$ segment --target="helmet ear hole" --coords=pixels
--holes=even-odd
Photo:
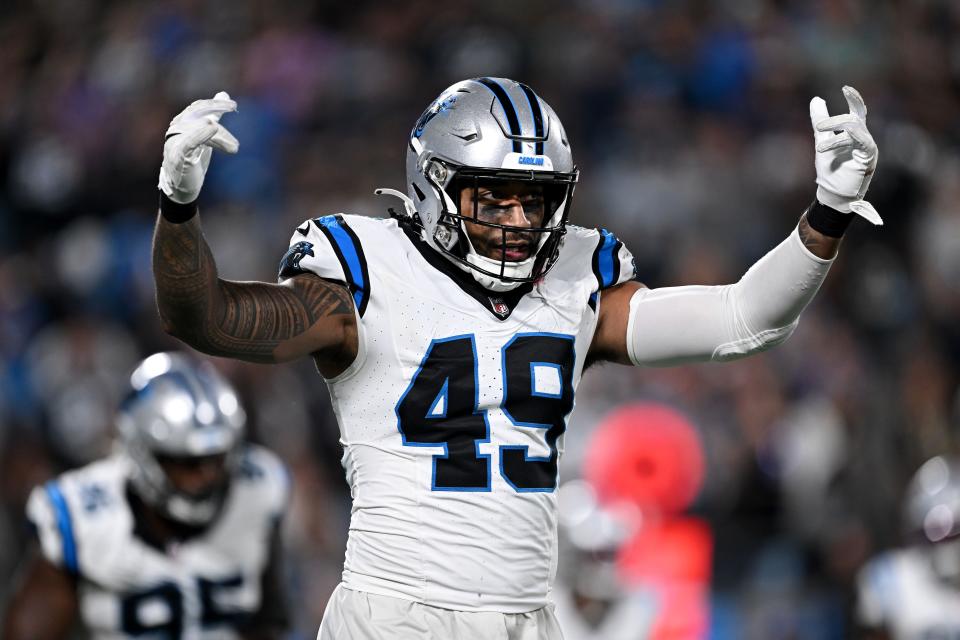
[[[452,250],[457,241],[460,236],[460,234],[453,233],[445,224],[437,225],[434,235],[434,238],[441,247],[448,251]]]
[[[449,173],[448,169],[441,162],[434,160],[429,165],[429,175],[431,179],[439,185],[443,185],[446,184]]]

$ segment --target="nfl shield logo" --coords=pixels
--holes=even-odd
[[[508,316],[510,310],[508,305],[500,298],[490,298],[491,307],[496,314],[502,317]]]

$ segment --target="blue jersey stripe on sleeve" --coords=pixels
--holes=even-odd
[[[327,237],[334,249],[341,264],[344,275],[351,290],[360,316],[362,317],[366,309],[370,292],[369,276],[366,262],[362,247],[357,236],[340,215],[331,215],[318,218],[314,220],[318,227]]]
[[[59,486],[56,481],[50,481],[45,486],[45,491],[53,507],[63,546],[63,562],[66,569],[73,574],[79,574],[76,546],[72,523],[68,506]]]
[[[618,255],[619,249],[622,245],[615,235],[605,229],[600,229],[600,240],[593,256],[593,270],[598,282],[600,289],[605,289],[617,283],[620,273],[620,265]]]

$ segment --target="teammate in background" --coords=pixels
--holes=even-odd
[[[104,638],[279,638],[288,626],[281,578],[279,524],[288,503],[289,485],[285,469],[272,452],[243,442],[245,415],[231,386],[209,365],[197,365],[180,353],[158,353],[144,360],[131,375],[132,389],[118,416],[119,444],[117,454],[64,474],[31,492],[26,511],[39,539],[6,614],[2,637],[6,640],[50,640],[68,637],[75,624],[80,621],[92,638]]]
[[[861,632],[859,637],[871,640],[951,639],[960,637],[960,459],[936,457],[928,461],[917,471],[908,488],[904,506],[904,520],[910,546],[885,552],[870,560],[861,571],[858,580],[856,620]]]
[[[559,508],[561,552],[558,580],[552,593],[561,627],[569,638],[579,640],[660,640],[709,636],[709,589],[713,542],[708,523],[684,513],[699,493],[704,478],[704,455],[699,435],[687,418],[671,407],[651,402],[636,402],[613,409],[592,431],[586,444],[580,479],[566,482],[560,489]]]
[[[558,577],[551,594],[560,626],[566,637],[572,640],[646,640],[651,637],[660,605],[656,590],[626,584],[619,561],[621,551],[629,539],[644,524],[638,514],[621,513],[600,504],[592,485],[577,478],[565,483],[559,488],[559,560]]]
[[[817,197],[788,238],[758,262],[735,285],[648,290],[636,280],[633,257],[612,232],[567,225],[572,194],[579,176],[563,126],[551,108],[526,85],[505,79],[477,78],[453,84],[425,110],[406,141],[406,194],[384,188],[376,192],[400,197],[404,209],[385,219],[333,214],[305,221],[294,233],[276,284],[222,280],[201,230],[196,201],[214,148],[234,154],[240,145],[218,120],[238,105],[225,93],[189,105],[168,127],[159,182],[161,204],[152,248],[158,305],[165,330],[205,353],[259,362],[280,362],[311,355],[327,384],[340,425],[343,462],[354,500],[342,582],[329,601],[319,639],[413,638],[562,638],[549,598],[557,566],[557,462],[577,386],[587,364],[603,361],[649,366],[739,358],[784,342],[825,277],[853,212],[879,223],[877,212],[863,199],[876,164],[877,148],[865,125],[866,108],[855,89],[843,88],[851,112],[831,118],[820,97],[809,104],[816,145]]]

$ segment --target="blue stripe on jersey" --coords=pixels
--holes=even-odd
[[[601,288],[607,288],[615,283],[615,269],[616,251],[618,243],[617,239],[614,234],[604,229],[599,229],[603,239],[601,245],[598,250],[597,260],[597,264],[599,271]]]
[[[63,546],[63,563],[67,570],[74,574],[79,574],[77,557],[76,546],[70,514],[66,501],[56,481],[51,481],[45,484],[45,491],[53,507]]]
[[[369,285],[365,259],[359,240],[340,215],[327,215],[314,220],[331,241],[336,251],[349,286],[353,292],[354,300],[360,315],[364,313],[369,295]]]

